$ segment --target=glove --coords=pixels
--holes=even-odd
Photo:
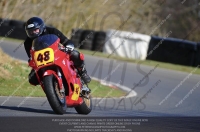
[[[74,45],[73,44],[69,44],[67,45],[66,46],[66,52],[72,52],[74,49]]]

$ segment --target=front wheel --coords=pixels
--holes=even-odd
[[[65,95],[63,95],[63,94],[59,92],[59,89],[58,84],[56,78],[52,75],[48,75],[50,76],[44,76],[43,80],[44,86],[44,90],[46,94],[48,101],[51,107],[56,114],[64,114],[66,111],[66,104]]]
[[[78,114],[85,114],[86,115],[90,113],[92,109],[92,100],[90,95],[88,95],[88,98],[82,97],[83,99],[83,103],[80,105],[76,107],[75,106],[75,110],[76,110]]]

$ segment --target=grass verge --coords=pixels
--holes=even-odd
[[[11,58],[0,50],[0,96],[9,96],[36,97],[45,97],[45,95],[41,87],[39,86],[34,86],[29,84],[28,79],[28,75],[31,69],[31,68],[27,66],[28,65],[20,62],[21,61],[11,59]],[[105,97],[106,94],[108,98],[109,97],[120,97],[126,94],[125,93],[125,92],[119,89],[114,89],[107,86],[105,86],[101,84],[97,81],[92,80],[90,84],[89,82],[89,87],[91,88],[93,97]]]

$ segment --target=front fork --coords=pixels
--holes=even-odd
[[[65,92],[64,86],[62,80],[62,75],[58,67],[57,69],[57,73],[58,77],[57,77],[59,84],[58,84],[60,89],[61,90],[57,92],[57,95],[60,96],[59,98],[62,104],[63,109],[66,110],[67,106],[66,105]]]
[[[60,90],[61,93],[65,93],[64,85],[63,84],[62,79],[62,75],[58,67],[57,69],[57,73],[59,82]]]

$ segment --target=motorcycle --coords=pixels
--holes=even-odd
[[[31,51],[30,49],[31,57],[29,62],[29,66],[33,68],[39,81],[42,88],[46,95],[48,101],[51,107],[56,114],[65,114],[67,107],[74,107],[78,114],[89,114],[92,109],[91,91],[86,83],[82,80],[72,62],[69,58],[69,54],[65,53],[65,47],[60,44],[60,40],[57,36],[52,34],[47,34],[49,35],[44,35],[37,38],[33,40]]]

